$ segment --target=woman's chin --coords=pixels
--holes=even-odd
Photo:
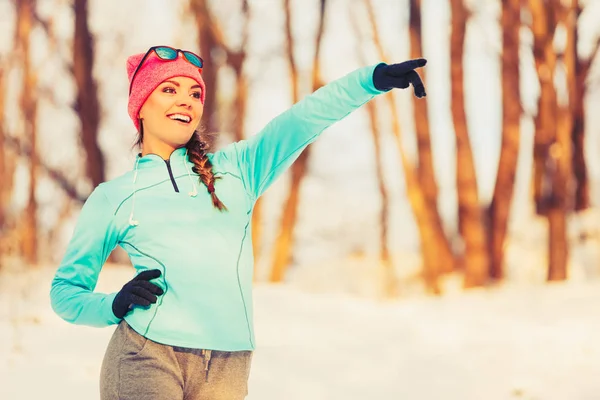
[[[179,131],[170,138],[173,142],[178,144],[180,145],[184,145],[188,143],[188,142],[192,137],[195,131],[191,131],[188,129],[180,131]]]

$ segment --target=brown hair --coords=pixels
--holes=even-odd
[[[211,196],[214,207],[222,211],[226,211],[227,207],[220,201],[215,192],[214,182],[221,177],[215,177],[212,170],[212,165],[207,156],[211,141],[207,135],[203,135],[198,131],[194,131],[193,135],[185,146],[188,151],[188,158],[194,165],[191,170],[198,175],[200,183],[204,184]],[[140,130],[138,133],[137,139],[133,146],[141,147],[143,140],[143,126],[140,120]]]

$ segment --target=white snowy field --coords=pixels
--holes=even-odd
[[[257,345],[250,380],[250,400],[393,399],[544,399],[586,400],[600,399],[600,283],[581,283],[517,286],[450,294],[439,299],[419,296],[387,303],[336,295],[304,293],[290,286],[256,285],[255,296]],[[0,399],[98,399],[98,376],[103,353],[113,328],[100,329],[69,325],[53,314],[48,301],[49,284],[54,271],[51,267],[24,273],[4,271],[0,276]],[[104,268],[97,291],[117,290],[133,272],[127,267],[113,266]]]

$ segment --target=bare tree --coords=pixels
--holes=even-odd
[[[573,193],[570,189],[573,182],[573,138],[574,110],[580,94],[576,93],[576,61],[577,57],[576,40],[577,18],[576,9],[578,1],[572,0],[566,2],[553,4],[555,24],[562,24],[566,34],[565,49],[558,54],[557,65],[563,68],[567,89],[566,100],[561,101],[557,96],[557,112],[555,134],[555,139],[549,152],[550,161],[553,167],[550,171],[551,193],[547,210],[549,232],[548,251],[549,255],[548,280],[564,280],[567,276],[567,267],[569,255],[569,246],[567,234],[567,220],[568,214],[573,208]]]
[[[491,254],[491,262],[490,273],[492,278],[499,279],[503,278],[504,243],[507,234],[511,203],[513,195],[518,158],[520,137],[520,120],[522,109],[519,88],[520,75],[519,66],[519,32],[521,24],[521,0],[507,0],[502,2],[502,10],[501,25],[503,33],[503,40],[501,61],[502,69],[502,94],[503,124],[499,166],[492,201],[489,208],[489,235]]]
[[[9,241],[9,232],[14,232],[14,217],[9,214],[9,205],[13,190],[13,182],[15,166],[15,154],[9,147],[6,129],[3,118],[0,118],[0,182],[3,182],[0,186],[0,268],[1,270],[3,261],[2,257],[12,251]],[[8,70],[8,62],[4,62],[4,60],[0,59],[0,115],[5,115],[6,77]]]
[[[398,287],[392,262],[389,251],[388,242],[389,198],[387,189],[385,183],[381,157],[381,146],[379,122],[377,108],[375,101],[367,102],[367,110],[369,117],[374,144],[376,164],[376,174],[378,187],[381,198],[380,225],[380,253],[379,257],[383,268],[383,290],[385,297],[390,298],[396,297],[398,293]]]
[[[88,195],[80,193],[77,189],[76,184],[70,181],[63,172],[47,165],[41,160],[39,160],[39,170],[45,174],[55,183],[60,187],[67,196],[76,201],[82,206]],[[5,146],[11,151],[7,154],[13,155],[14,154],[29,159],[32,157],[33,152],[33,148],[17,138],[7,135],[5,138]],[[10,160],[14,158],[9,156],[7,160],[9,164],[9,172],[6,176],[13,176],[10,171],[14,172],[14,165],[10,164]]]
[[[414,111],[414,117],[417,139],[418,159],[419,159],[417,171],[419,181],[428,207],[431,211],[434,224],[433,229],[440,231],[430,239],[438,260],[438,273],[450,272],[455,269],[455,258],[448,239],[445,234],[441,217],[438,210],[438,188],[436,180],[431,143],[427,101],[415,101],[413,105]],[[409,20],[410,42],[410,49],[411,59],[423,57],[422,45],[421,0],[410,0],[410,15]],[[426,76],[424,71],[419,71],[422,78],[426,83]]]
[[[0,181],[3,183],[0,186],[0,234],[6,229],[6,214],[11,188],[7,188],[6,186],[12,186],[12,174],[9,175],[7,159],[8,157],[8,150],[5,144],[5,134],[4,117],[0,121]],[[7,73],[6,68],[2,59],[0,59],[0,115],[5,116],[5,74]]]
[[[589,73],[592,61],[594,60],[600,49],[600,37],[598,37],[590,54],[585,60],[577,56],[577,46],[579,39],[577,24],[584,8],[578,2],[574,2],[573,7],[575,14],[575,21],[571,25],[574,44],[571,51],[574,52],[575,64],[575,82],[570,96],[571,106],[573,114],[572,138],[573,144],[573,169],[575,176],[575,194],[574,209],[577,211],[586,210],[590,205],[590,194],[588,173],[585,158],[585,106],[584,101],[588,92],[589,87],[586,81],[589,77]]]
[[[447,261],[438,256],[436,244],[446,239],[443,232],[437,228],[435,215],[438,209],[432,209],[427,202],[416,168],[410,162],[402,137],[402,130],[395,97],[392,92],[385,95],[392,118],[392,128],[404,175],[407,196],[415,217],[419,233],[421,252],[423,259],[423,267],[422,274],[426,289],[433,294],[441,294],[438,277],[443,269],[441,264]],[[388,58],[384,49],[378,32],[371,0],[364,0],[366,6],[374,42],[380,59],[386,63]],[[388,291],[397,291],[394,281]],[[390,266],[388,270],[387,276],[393,273]]]
[[[42,172],[63,190],[68,197],[82,205],[89,196],[85,193],[79,193],[76,187],[77,183],[69,180],[64,172],[48,165],[40,157],[39,162],[39,167]],[[50,15],[47,19],[43,19],[34,9],[34,14],[33,18],[37,27],[41,27],[46,35],[48,43],[48,55],[53,58],[57,54],[61,53],[59,44],[60,40],[56,36],[54,29],[56,25],[55,19],[55,15]],[[48,102],[56,108],[69,107],[76,113],[80,113],[77,103],[67,105],[58,103],[53,86],[44,86],[38,85],[37,92],[38,96],[38,100],[43,100]],[[32,148],[16,137],[10,137],[7,143],[12,149],[16,153],[23,157],[29,158],[32,152]],[[75,76],[75,67],[72,62],[76,56],[74,55],[69,59],[60,59],[61,63]],[[89,178],[93,181],[92,176],[86,171]],[[43,61],[41,64],[43,69],[44,64]],[[74,47],[75,50],[75,41],[73,41]],[[81,114],[77,116],[81,119]]]
[[[289,194],[285,202],[279,231],[274,248],[270,280],[274,282],[282,281],[291,258],[293,246],[293,233],[297,218],[301,183],[306,173],[310,151],[310,145],[300,155],[291,167],[291,182]],[[294,55],[294,42],[291,29],[291,19],[290,0],[284,0],[286,43],[286,50],[290,74],[292,93],[292,100],[295,104],[299,99],[299,80],[297,67]],[[312,91],[316,90],[321,86],[319,60],[321,39],[323,35],[326,4],[326,0],[321,0],[317,34],[315,38],[312,77]]]
[[[194,15],[198,31],[198,41],[200,48],[200,53],[205,60],[210,66],[210,68],[205,68],[202,73],[206,86],[212,95],[206,96],[204,106],[204,111],[202,119],[204,125],[208,131],[213,132],[218,131],[218,127],[216,93],[218,93],[218,75],[220,64],[217,58],[222,52],[222,48],[218,43],[224,43],[222,32],[216,23],[208,7],[207,0],[190,0],[190,8]]]
[[[23,113],[24,128],[23,137],[27,139],[31,148],[29,176],[29,186],[28,201],[22,218],[24,222],[21,228],[21,250],[24,258],[30,265],[38,262],[37,249],[37,204],[35,194],[37,182],[39,160],[36,147],[37,135],[36,129],[37,107],[35,92],[37,80],[31,65],[30,54],[30,34],[33,26],[34,18],[35,0],[16,0],[16,38],[15,43],[21,66],[23,79],[20,100],[20,106]]]
[[[208,128],[213,131],[217,130],[219,125],[224,122],[226,118],[217,118],[218,111],[216,101],[216,88],[218,73],[221,65],[231,67],[235,75],[236,88],[233,108],[234,114],[232,119],[233,140],[238,141],[244,138],[243,130],[247,105],[248,85],[244,69],[246,58],[246,50],[249,34],[250,8],[247,0],[241,0],[242,25],[241,42],[238,48],[234,49],[227,41],[219,20],[211,11],[207,0],[190,0],[190,8],[194,13],[199,32],[199,39],[202,56],[210,62],[210,68],[203,70],[203,77],[214,96],[207,96],[204,108]],[[211,101],[208,103],[209,97]]]
[[[451,81],[452,101],[451,106],[456,139],[456,161],[458,208],[459,230],[465,245],[463,260],[465,275],[465,287],[481,286],[485,284],[489,275],[489,264],[490,264],[484,217],[484,213],[479,200],[477,180],[472,150],[468,133],[464,94],[464,74],[463,57],[468,13],[463,0],[451,0],[452,14],[451,42],[450,46],[451,54]]]
[[[389,251],[388,242],[389,208],[389,198],[384,177],[384,169],[382,164],[381,139],[381,131],[379,123],[377,100],[373,100],[366,104],[366,109],[368,113],[373,139],[375,153],[376,173],[377,183],[381,199],[380,224],[380,261],[383,268],[383,293],[385,297],[390,298],[396,297],[398,293],[398,285]],[[352,13],[352,21],[354,30],[359,38],[357,49],[362,64],[366,63],[364,54],[365,50],[364,41],[359,29],[357,19],[357,12]],[[382,51],[382,48],[376,26],[372,5],[369,0],[364,0],[368,12],[370,24],[376,46]]]
[[[538,105],[538,111],[535,118],[534,167],[534,195],[537,213],[547,215],[548,198],[550,194],[549,169],[553,167],[552,160],[549,156],[549,150],[556,137],[556,127],[557,105],[556,90],[554,86],[554,80],[556,64],[556,55],[553,45],[554,34],[556,26],[554,6],[545,0],[529,0],[529,8],[532,15],[532,30],[534,38],[533,51],[540,84],[540,93]]]
[[[94,58],[94,40],[89,30],[88,23],[88,0],[74,0],[74,19],[75,23],[73,45],[73,73],[77,89],[75,108],[81,124],[81,138],[86,155],[86,168],[87,174],[94,188],[105,180],[105,166],[104,157],[98,143],[98,131],[100,120],[100,108],[98,99],[96,82],[93,76]]]
[[[242,38],[239,50],[234,51],[226,47],[227,55],[228,53],[227,61],[234,71],[236,78],[236,86],[234,106],[234,111],[235,115],[233,123],[234,140],[237,141],[244,139],[244,124],[247,110],[248,84],[247,78],[244,72],[244,68],[246,57],[246,49],[249,36],[250,8],[247,0],[242,0],[242,9],[243,19]]]
[[[532,29],[534,37],[534,54],[541,88],[535,124],[536,128],[534,149],[535,185],[535,198],[538,212],[548,217],[549,238],[548,245],[549,259],[548,280],[561,280],[566,278],[568,257],[567,224],[567,214],[570,202],[569,183],[571,176],[572,130],[572,115],[568,101],[560,105],[555,86],[555,72],[559,61],[554,44],[554,36],[560,19],[562,19],[566,29],[566,47],[560,59],[564,65],[568,83],[574,86],[574,36],[570,10],[563,7],[560,3],[541,0],[529,0],[529,7],[532,17]]]

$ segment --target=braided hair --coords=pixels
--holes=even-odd
[[[199,132],[195,131],[191,138],[186,145],[189,160],[194,163],[194,165],[191,170],[199,175],[199,179],[206,187],[211,196],[214,207],[218,208],[221,211],[228,210],[215,193],[214,182],[221,177],[215,177],[212,171],[212,165],[206,154],[209,146],[207,142],[202,140]]]
[[[200,183],[205,185],[211,196],[214,207],[222,211],[226,211],[227,207],[222,203],[216,194],[214,184],[217,179],[221,177],[215,177],[212,171],[212,165],[207,156],[207,152],[209,148],[209,143],[201,137],[201,134],[196,130],[185,146],[188,151],[188,159],[195,165],[191,168],[193,172],[199,175],[199,179]],[[141,146],[143,139],[143,126],[140,122],[140,130],[134,146]]]

